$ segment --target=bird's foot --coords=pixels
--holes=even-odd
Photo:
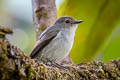
[[[63,70],[69,70],[69,67],[61,65],[56,62],[54,61],[56,60],[52,60],[46,59],[42,61],[44,62],[43,63],[48,66],[56,67]]]

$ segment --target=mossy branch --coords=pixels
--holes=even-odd
[[[26,54],[18,48],[10,44],[8,40],[5,37],[5,35],[13,32],[10,29],[6,28],[0,27],[0,62],[0,80],[104,80],[120,80],[120,59],[114,60],[107,63],[100,62],[96,61],[88,62],[89,63],[73,64],[66,64],[66,68],[67,67],[69,68],[67,70],[61,69],[60,69],[56,67],[47,66],[41,62],[42,63],[37,63],[32,59],[28,56],[24,55]],[[63,66],[65,66],[64,64]]]

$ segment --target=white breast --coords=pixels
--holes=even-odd
[[[43,58],[47,58],[51,60],[61,61],[59,60],[61,60],[68,55],[69,55],[70,52],[72,48],[74,40],[74,34],[70,35],[70,34],[63,31],[62,33],[62,31],[60,32],[59,33],[54,40],[53,40],[48,44],[50,45],[48,45],[42,50],[41,54],[45,54],[43,56]]]

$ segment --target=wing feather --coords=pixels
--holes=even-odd
[[[58,30],[53,30],[49,29],[44,32],[43,31],[43,35],[42,33],[40,37],[39,38],[39,39],[34,47],[31,52],[30,55],[31,58],[34,58],[37,54],[39,52],[47,45],[56,37],[59,32]]]

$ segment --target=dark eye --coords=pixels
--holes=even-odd
[[[70,20],[67,20],[64,22],[69,23],[70,23]]]

